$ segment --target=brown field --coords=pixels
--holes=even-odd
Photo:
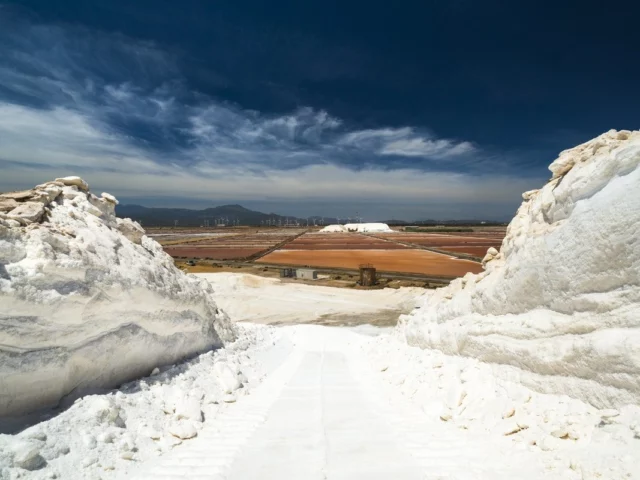
[[[403,249],[408,248],[404,246],[373,237],[353,233],[349,234],[306,234],[287,244],[284,248],[291,250],[358,250],[374,249],[379,250]]]
[[[428,275],[447,277],[457,277],[469,272],[479,273],[483,269],[479,263],[467,260],[456,259],[448,256],[418,249],[380,250],[287,250],[280,249],[260,259],[258,263],[284,264],[357,269],[361,264],[372,263],[379,271],[417,273]]]
[[[244,231],[237,231],[231,235],[202,236],[203,238],[194,237],[188,233],[184,241],[174,240],[168,241],[163,245],[166,252],[175,258],[201,258],[217,260],[242,260],[274,247],[279,244],[295,237],[301,230],[286,229],[272,230],[245,229]]]
[[[411,247],[396,244],[386,243],[380,244],[356,243],[345,243],[337,245],[333,244],[317,243],[305,245],[294,245],[293,243],[285,245],[287,250],[397,250],[410,249]]]
[[[178,246],[164,247],[165,252],[175,258],[193,258],[219,260],[234,260],[247,258],[266,249],[263,248],[217,248]]]
[[[422,233],[412,233],[376,234],[377,238],[430,248],[456,253],[463,253],[480,257],[484,256],[488,248],[493,247],[499,250],[504,236],[504,231],[488,231],[486,232],[452,233],[448,234]]]
[[[216,239],[228,236],[232,236],[235,234],[218,234],[216,235],[200,235],[196,236],[188,235],[175,235],[171,236],[157,235],[152,235],[151,237],[163,246],[180,245],[184,244],[199,243],[203,242],[203,241]]]
[[[437,277],[457,277],[469,272],[479,273],[483,269],[479,263],[425,250],[417,247],[433,248],[440,251],[483,257],[489,247],[500,247],[505,231],[498,229],[484,231],[431,233],[399,232],[391,234],[376,234],[338,233],[330,234],[308,233],[295,238],[303,230],[287,229],[244,229],[213,231],[209,234],[193,231],[175,232],[157,232],[166,252],[176,258],[186,258],[220,260],[249,260],[279,245],[279,249],[259,259],[256,263],[269,264],[307,265],[318,267],[357,269],[362,263],[371,263],[382,272],[396,272],[422,274]]]
[[[284,248],[288,250],[390,250],[397,250],[407,248],[403,245],[392,243],[382,239],[356,233],[322,233],[318,234],[308,233],[287,244]]]

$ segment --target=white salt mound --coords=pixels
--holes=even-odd
[[[354,224],[336,225],[330,225],[320,230],[319,233],[345,233],[349,232],[368,233],[374,233],[393,232],[386,223],[355,223]]]
[[[335,224],[337,225],[329,225],[323,228],[318,232],[320,233],[341,233],[346,232],[346,230],[343,225],[339,225]]]
[[[116,218],[114,211],[117,200],[104,192],[101,198],[89,193],[87,183],[78,177],[66,177],[40,185],[31,190],[0,194],[0,416],[14,416],[55,405],[65,397],[74,398],[87,391],[114,386],[136,377],[149,374],[156,366],[174,363],[180,359],[234,340],[235,330],[225,314],[216,307],[209,284],[181,272],[157,243],[146,236],[140,225],[130,220]]]
[[[523,193],[524,201],[509,226],[499,253],[492,251],[484,259],[485,271],[477,275],[470,274],[437,291],[409,315],[402,318],[399,328],[410,344],[439,350],[447,354],[469,356],[494,365],[495,373],[504,378],[519,381],[538,391],[568,395],[590,403],[601,409],[640,403],[640,132],[612,130],[582,145],[563,152],[549,167],[554,176],[542,189]]]

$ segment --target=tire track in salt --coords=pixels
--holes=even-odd
[[[140,471],[127,474],[125,478],[139,480],[186,478],[196,480],[220,480],[225,478],[230,465],[241,448],[265,421],[268,413],[273,404],[279,397],[282,390],[293,374],[298,370],[304,354],[298,349],[294,349],[280,367],[266,378],[264,382],[251,391],[249,395],[242,397],[203,428],[195,439],[187,441],[168,454],[160,458],[158,462],[152,465],[147,462],[141,465]]]

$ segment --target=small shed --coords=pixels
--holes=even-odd
[[[296,269],[292,268],[284,268],[280,269],[280,277],[283,278],[295,278],[296,276]]]
[[[296,278],[300,279],[311,280],[315,280],[318,278],[317,275],[317,271],[312,269],[297,269],[296,272]]]

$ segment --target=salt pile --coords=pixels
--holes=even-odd
[[[339,225],[335,224],[337,225],[329,225],[321,229],[318,233],[342,233],[346,231],[346,230],[343,225]]]
[[[386,223],[355,223],[354,224],[336,225],[330,225],[320,230],[319,233],[345,233],[349,232],[368,233],[385,233],[393,232]]]
[[[522,194],[524,201],[509,226],[500,251],[491,248],[484,259],[485,271],[477,275],[470,274],[437,291],[417,309],[401,319],[399,330],[410,344],[439,350],[445,354],[472,357],[491,365],[499,377],[517,381],[535,390],[546,393],[565,394],[600,408],[616,408],[628,404],[640,404],[640,192],[640,132],[612,130],[582,145],[563,152],[550,166],[552,178],[543,188]]]
[[[266,327],[239,327],[235,341],[222,348],[204,353],[185,362],[153,370],[150,375],[123,385],[118,390],[100,395],[89,395],[77,400],[70,408],[47,420],[36,424],[14,435],[0,435],[0,479],[31,478],[87,479],[134,478],[133,471],[145,462],[152,464],[158,462],[158,457],[196,440],[208,424],[219,424],[233,406],[247,396],[290,348],[287,341],[281,339],[276,330]]]
[[[211,296],[212,290],[208,283],[183,274],[157,243],[146,236],[139,224],[115,217],[114,210],[117,200],[104,192],[100,198],[89,192],[87,183],[77,177],[67,177],[40,185],[31,190],[0,194],[0,416],[12,417],[39,409],[54,406],[62,399],[73,399],[88,391],[112,386],[149,373],[157,366],[174,363],[180,359],[220,346],[234,339],[237,333],[226,315],[217,308]]]

